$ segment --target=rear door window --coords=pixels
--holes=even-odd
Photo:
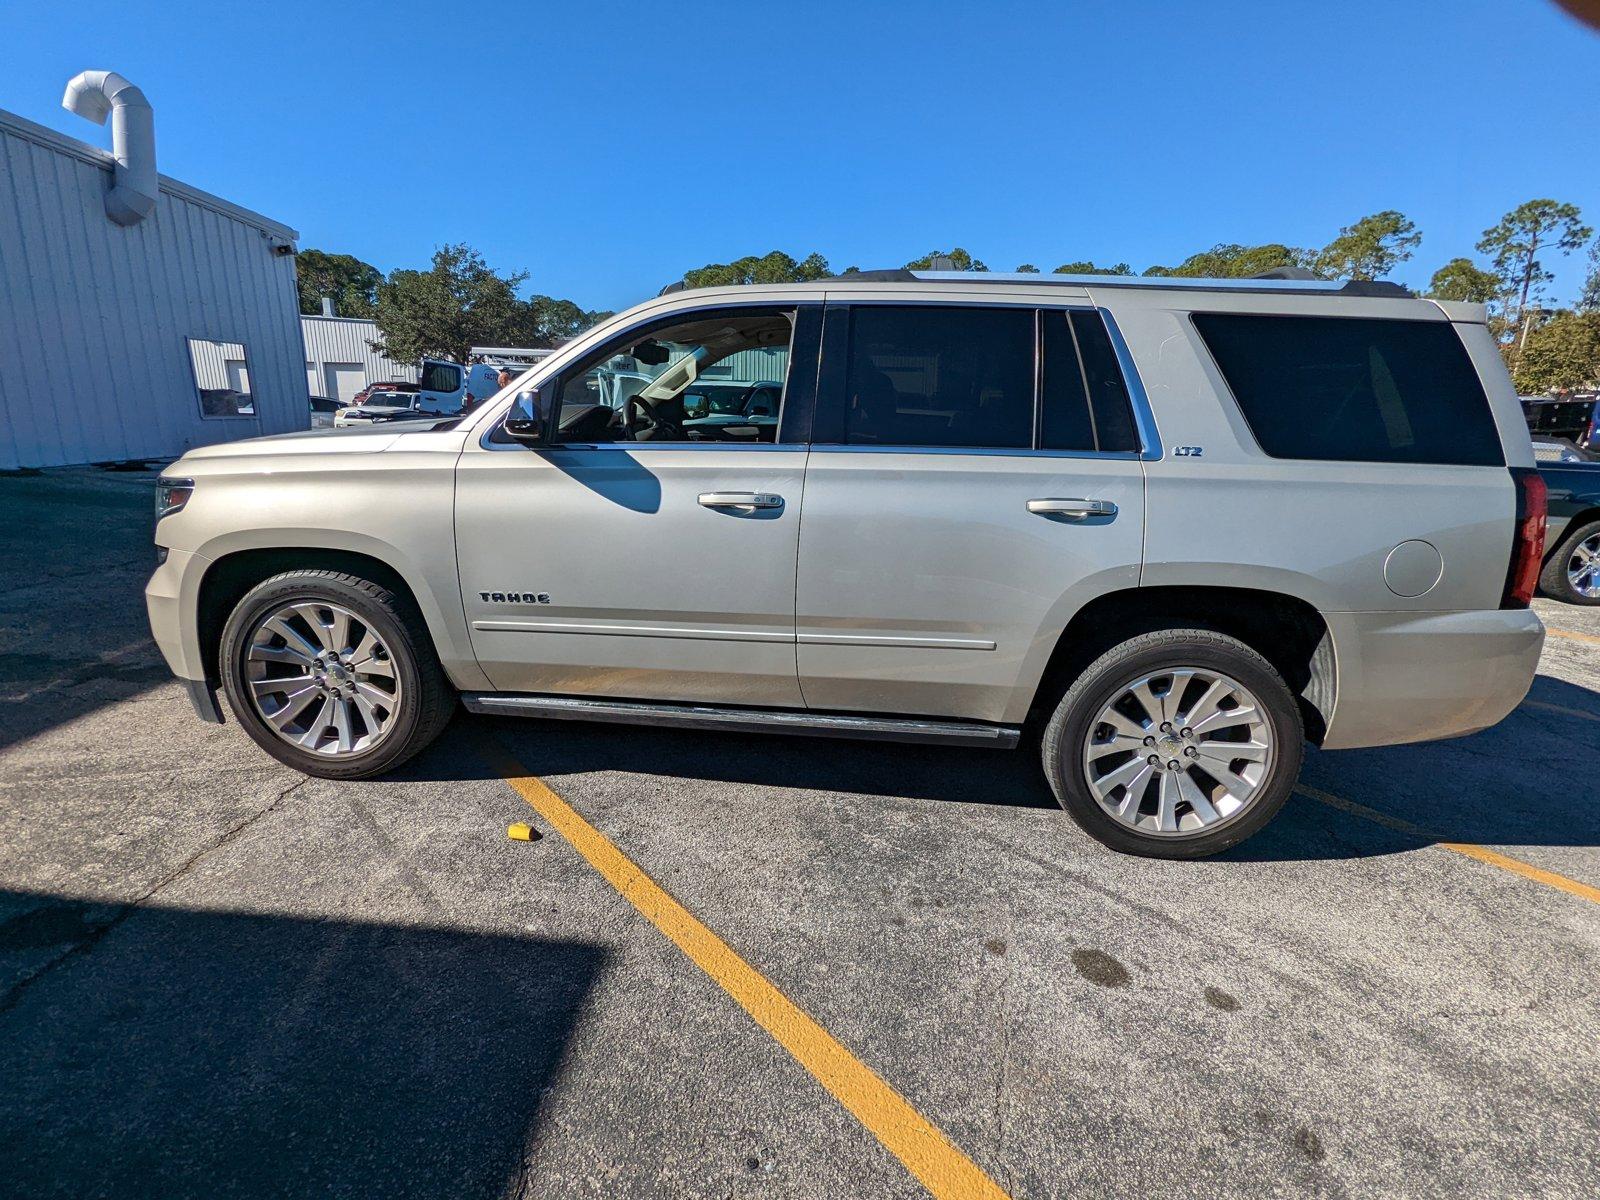
[[[911,307],[861,305],[850,310],[844,443],[920,447],[1024,448],[1032,447],[1034,402],[1034,312],[1030,309],[926,305]]]
[[[1458,335],[1450,323],[1355,318],[1195,313],[1194,322],[1264,453],[1277,458],[1425,464],[1505,465],[1498,433],[1482,384]]]
[[[907,306],[862,304],[830,307],[823,364],[825,405],[812,436],[816,443],[915,448],[1045,450],[1136,452],[1139,446],[1128,390],[1104,322],[1097,311],[934,304]]]
[[[1080,310],[1046,310],[1041,313],[1043,361],[1040,443],[1042,449],[1111,452],[1128,452],[1140,449],[1126,386],[1102,318],[1096,311]]]

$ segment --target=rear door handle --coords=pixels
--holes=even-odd
[[[1026,508],[1029,513],[1041,515],[1059,515],[1074,519],[1081,519],[1093,516],[1115,516],[1118,510],[1116,504],[1107,500],[1075,498],[1037,498],[1026,501]]]
[[[766,509],[781,508],[784,504],[784,498],[775,494],[747,492],[709,492],[698,495],[698,504],[708,508]]]

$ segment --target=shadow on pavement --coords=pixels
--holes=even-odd
[[[1541,674],[1526,703],[1498,726],[1467,738],[1358,751],[1308,752],[1303,782],[1425,831],[1401,832],[1295,794],[1268,828],[1221,858],[1225,861],[1285,861],[1378,856],[1401,852],[1442,840],[1495,845],[1600,846],[1600,772],[1572,771],[1574,747],[1600,747],[1600,693]],[[461,715],[438,745],[402,770],[399,777],[426,780],[496,777],[473,751],[474,738],[495,738],[531,773],[558,783],[562,775],[610,771],[850,794],[1047,809],[1057,808],[1031,745],[1009,752],[781,736],[755,736],[562,721],[524,721]]]
[[[16,983],[0,999],[0,1140],[5,1149],[0,1194],[31,1197],[488,1196],[513,1191],[545,1089],[553,1082],[583,1002],[604,964],[603,951],[587,944],[355,922],[99,905],[15,892],[1,894],[0,969]]]
[[[1058,807],[1040,771],[1036,751],[1025,749],[1013,752],[782,735],[761,736],[560,720],[522,720],[462,714],[435,747],[401,769],[394,778],[434,781],[499,777],[489,764],[475,759],[474,738],[493,738],[531,773],[552,781],[564,775],[606,771],[840,793],[1053,809]]]
[[[0,750],[172,679],[149,635],[141,592],[155,565],[152,541],[154,473],[111,473],[85,469],[0,479],[0,501],[8,517],[0,526]]]
[[[1545,675],[1537,676],[1526,701],[1499,725],[1466,738],[1377,749],[1309,753],[1302,778],[1308,785],[1414,826],[1423,832],[1401,832],[1297,794],[1278,818],[1258,835],[1223,857],[1237,862],[1362,857],[1394,853],[1444,841],[1496,846],[1600,847],[1600,692]]]

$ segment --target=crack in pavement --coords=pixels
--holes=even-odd
[[[145,903],[184,877],[206,857],[232,842],[252,826],[275,811],[287,797],[310,781],[303,777],[281,790],[269,804],[225,831],[220,837],[196,851],[135,898],[120,905],[107,921],[97,925],[61,953],[15,983],[0,998],[0,1015],[9,1012],[19,1003],[24,992],[35,983],[65,964],[94,948],[105,936],[135,912]]]
[[[439,914],[445,910],[438,896],[409,864],[405,853],[379,824],[372,813],[356,794],[352,793],[348,797],[348,805],[369,833],[387,848],[396,878],[427,908]]]

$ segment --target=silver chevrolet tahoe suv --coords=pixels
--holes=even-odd
[[[1394,284],[1273,279],[1218,281],[884,271],[784,286],[670,290],[580,336],[467,416],[428,425],[298,434],[198,448],[170,467],[158,487],[158,567],[146,591],[154,638],[204,718],[220,722],[219,683],[243,728],[271,755],[309,774],[351,780],[391,769],[434,739],[460,703],[478,713],[1005,747],[1038,745],[1055,797],[1090,834],[1120,851],[1177,858],[1217,853],[1260,829],[1287,799],[1309,741],[1332,750],[1459,736],[1497,723],[1521,701],[1535,672],[1544,630],[1527,606],[1540,564],[1543,497],[1523,416],[1479,306],[1418,300]],[[697,384],[777,384],[776,411],[745,422],[683,402]]]

